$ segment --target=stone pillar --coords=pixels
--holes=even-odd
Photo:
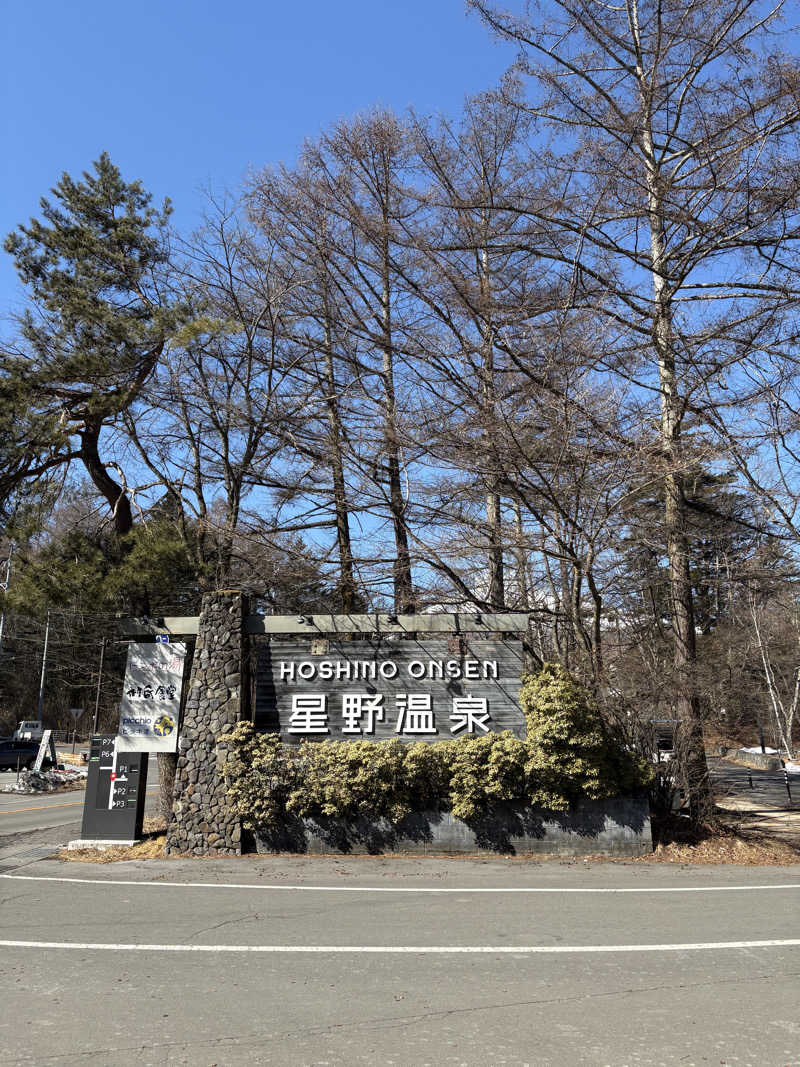
[[[248,601],[240,591],[226,591],[204,594],[179,745],[172,816],[167,833],[166,853],[188,853],[200,855],[212,852],[241,855],[241,828],[239,820],[229,811],[224,780],[220,771],[226,753],[217,749],[218,739],[246,715],[243,698],[247,660],[244,627]]]

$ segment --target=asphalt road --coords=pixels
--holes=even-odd
[[[139,862],[101,866],[43,861],[21,866],[0,878],[0,1064],[135,1064],[404,1065],[566,1065],[741,1065],[785,1067],[800,1064],[800,987],[800,868],[691,868],[636,864],[541,863],[512,860],[260,857],[240,860]]]
[[[84,798],[83,789],[55,794],[11,794],[0,792],[0,837],[52,827],[69,826],[81,821]],[[145,810],[149,815],[155,811],[157,788],[152,784],[147,792]],[[0,777],[0,787],[14,782],[17,775],[13,772],[1,772]]]
[[[789,775],[791,799],[787,790],[783,771],[766,771],[745,767],[729,761],[714,758],[708,761],[720,797],[729,796],[741,797],[754,803],[783,808],[796,807],[800,808],[800,774],[793,773]]]

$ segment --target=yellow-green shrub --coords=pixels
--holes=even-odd
[[[474,820],[484,814],[493,804],[527,799],[525,767],[529,749],[526,742],[518,739],[508,732],[477,737],[468,737],[447,743],[450,747],[448,755],[450,773],[449,808],[454,816],[466,821]]]
[[[297,762],[299,773],[286,804],[287,810],[301,817],[334,816],[346,819],[366,814],[386,817],[395,821],[412,811],[404,765],[404,744],[398,740],[375,743],[367,740],[342,742],[331,741],[315,742],[303,741],[299,747]]]
[[[233,810],[250,827],[278,825],[285,814],[289,796],[298,781],[296,751],[289,746],[282,745],[277,734],[255,734],[250,722],[240,722],[232,732],[224,734],[220,740],[225,744],[227,755],[223,769],[228,782],[227,794]]]
[[[648,783],[648,771],[609,736],[590,693],[560,666],[548,664],[538,673],[524,678],[520,698],[528,730],[524,741],[507,732],[436,742],[368,741],[304,741],[298,747],[282,745],[276,734],[255,734],[250,723],[240,723],[234,731],[223,736],[229,753],[223,770],[229,782],[228,797],[246,827],[259,829],[278,826],[288,813],[303,818],[336,817],[344,819],[383,817],[395,822],[414,811],[447,810],[464,821],[476,820],[500,803],[518,801],[562,812],[582,798],[597,799],[631,791]]]
[[[630,792],[648,784],[652,772],[609,734],[594,700],[588,690],[560,665],[545,663],[540,671],[524,678],[520,693],[520,702],[525,717],[530,755],[527,767],[530,803],[555,810],[565,810],[578,798],[599,799]]]

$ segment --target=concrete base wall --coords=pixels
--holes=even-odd
[[[723,746],[716,746],[709,751],[709,755],[716,756],[755,769],[773,771],[782,769],[782,760],[780,755],[773,754],[751,753],[740,749]]]
[[[509,854],[589,855],[638,856],[653,850],[648,799],[643,795],[599,801],[586,801],[567,814],[518,805],[501,805],[489,816],[468,824],[445,812],[428,812],[415,814],[394,825],[383,819],[346,821],[337,819],[313,820],[288,819],[279,832],[255,835],[256,851],[263,853],[280,851],[316,854],[375,854],[389,852],[400,854],[450,853],[459,854],[486,851]]]

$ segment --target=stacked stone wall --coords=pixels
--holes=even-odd
[[[218,740],[247,714],[242,702],[246,689],[246,638],[243,625],[247,612],[246,598],[238,591],[220,591],[204,595],[179,745],[172,814],[167,834],[167,852],[200,855],[208,853],[241,854],[241,824],[230,811],[226,798],[226,785],[221,770],[226,755],[224,743]]]

